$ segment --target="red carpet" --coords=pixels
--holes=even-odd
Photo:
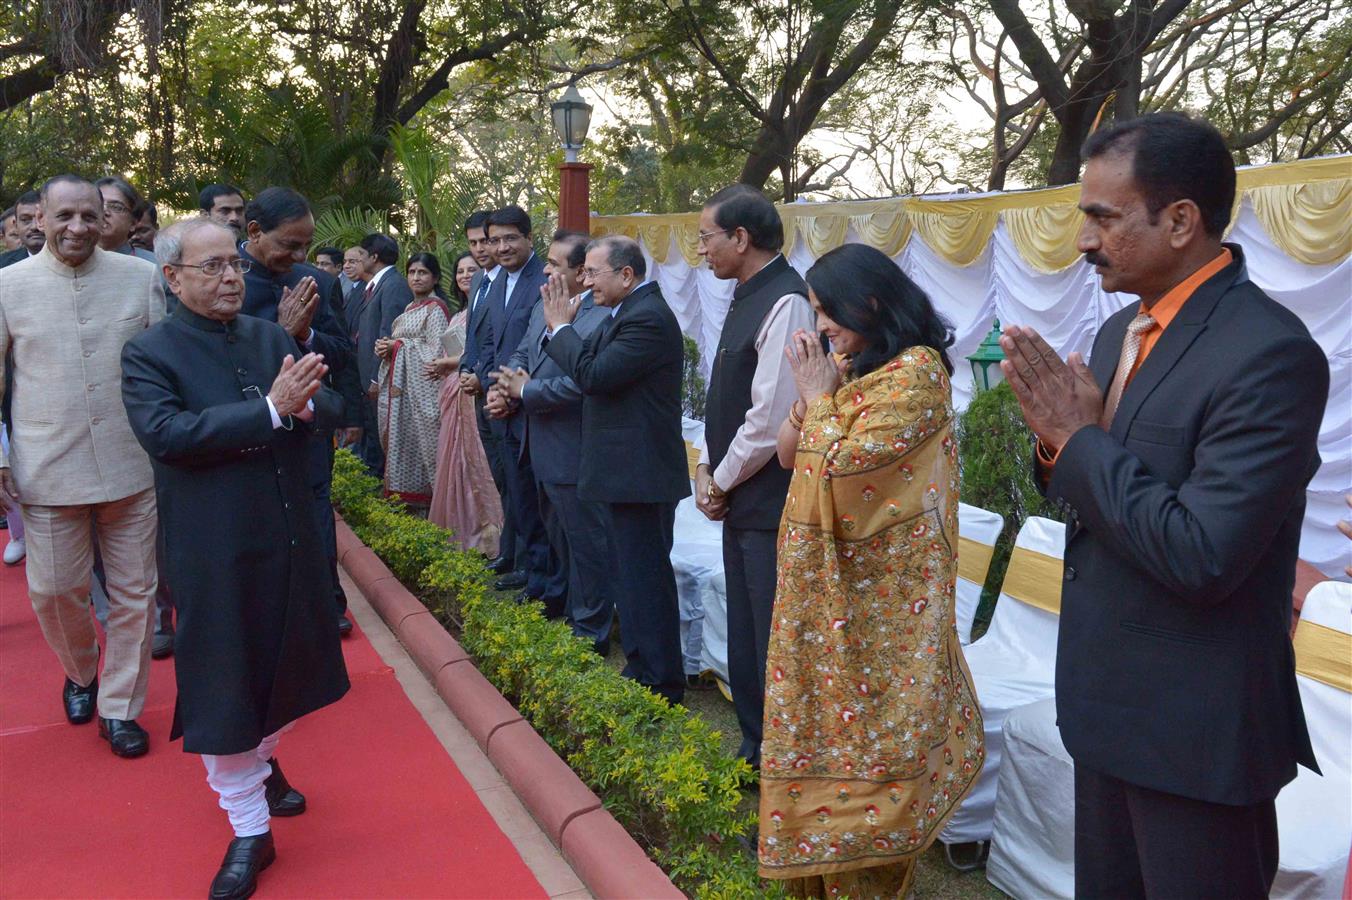
[[[116,759],[98,735],[96,723],[74,727],[65,722],[60,701],[63,674],[43,639],[27,598],[23,566],[0,569],[0,897],[203,897],[232,834],[198,759],[167,740],[175,694],[172,660],[153,662],[147,706],[139,721],[151,734],[151,753],[137,760]],[[352,689],[342,701],[300,721],[283,739],[278,750],[289,780],[308,796],[308,812],[297,818],[272,820],[279,860],[260,877],[258,897],[545,897],[545,893],[405,695],[393,674],[358,630],[344,642]]]

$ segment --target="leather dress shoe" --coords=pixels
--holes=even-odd
[[[141,756],[148,752],[149,742],[147,732],[134,720],[119,720],[99,717],[99,735],[109,741],[113,754],[125,758],[132,758]]]
[[[306,811],[306,799],[303,795],[291,787],[275,758],[267,760],[272,772],[264,782],[266,798],[270,814],[275,817],[285,817],[298,816]]]
[[[491,572],[498,575],[505,575],[513,571],[515,567],[513,560],[504,555],[501,555],[489,561],[487,565]]]
[[[350,618],[345,614],[338,617],[338,631],[341,636],[346,636],[352,632],[353,628],[353,624]]]
[[[98,681],[96,677],[87,687],[82,687],[67,678],[63,688],[63,701],[66,717],[71,724],[84,724],[90,722],[93,718],[98,686]]]
[[[209,895],[210,900],[242,900],[251,896],[256,889],[258,875],[276,860],[275,845],[272,834],[268,831],[261,835],[235,838],[231,841],[219,870],[212,882]]]
[[[525,572],[511,572],[497,579],[493,585],[494,589],[501,591],[523,588],[527,583]]]
[[[166,632],[157,631],[153,634],[151,654],[152,659],[163,659],[173,655],[174,639],[174,632],[171,630]]]

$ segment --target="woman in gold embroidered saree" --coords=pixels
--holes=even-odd
[[[953,437],[948,332],[926,296],[881,252],[855,243],[825,254],[806,275],[819,329],[845,363],[825,354],[816,334],[796,333],[788,350],[801,396],[780,433],[780,461],[794,470],[780,530],[777,587],[769,648],[761,778],[759,862],[762,876],[784,880],[791,896],[901,899],[912,886],[916,859],[931,844],[976,779],[984,760],[981,716],[954,624],[957,529],[957,448]]]

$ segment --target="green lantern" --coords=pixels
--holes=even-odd
[[[998,319],[994,321],[992,329],[973,354],[966,357],[972,366],[974,391],[989,390],[1003,381],[1003,374],[1000,368],[1000,363],[1005,357],[998,341],[1001,335],[1000,325]]]

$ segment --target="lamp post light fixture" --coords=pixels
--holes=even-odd
[[[998,341],[1001,335],[999,320],[996,319],[991,330],[974,353],[966,357],[972,366],[974,391],[989,390],[1003,381],[1003,374],[1000,368],[1000,363],[1005,357]]]
[[[560,99],[551,104],[551,116],[553,125],[565,152],[565,161],[560,167],[559,227],[563,229],[590,233],[589,176],[592,166],[577,162],[577,155],[586,139],[593,107],[584,100],[575,83],[571,83]]]

